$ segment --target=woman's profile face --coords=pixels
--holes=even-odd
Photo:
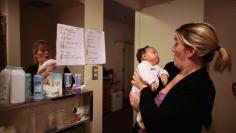
[[[175,43],[172,48],[171,51],[172,49],[173,55],[173,59],[174,63],[177,68],[181,69],[184,63],[187,59],[186,48],[184,44],[179,40],[175,37]]]
[[[49,59],[50,55],[49,51],[50,53],[48,46],[46,45],[40,45],[38,49],[35,54],[35,56],[37,59],[37,60],[40,64],[44,62]]]

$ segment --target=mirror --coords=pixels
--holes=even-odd
[[[0,12],[0,70],[4,69],[6,64],[6,58],[7,60],[6,55],[6,16]]]
[[[20,0],[20,23],[21,57],[21,65],[25,68],[33,64],[32,53],[32,45],[35,40],[45,40],[49,42],[49,46],[51,50],[52,57],[55,57],[56,53],[56,33],[57,23],[60,23],[80,27],[84,27],[84,4],[79,0]],[[68,66],[72,73],[79,73],[83,74],[83,66]]]

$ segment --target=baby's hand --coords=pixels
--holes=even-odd
[[[158,86],[156,82],[154,82],[149,86],[151,86],[151,90],[154,91],[156,91],[158,87]]]
[[[160,78],[161,78],[161,82],[162,82],[164,86],[166,86],[168,81],[168,75],[164,74],[162,74]]]

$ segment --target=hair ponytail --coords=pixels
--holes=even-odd
[[[218,53],[219,53],[214,65],[214,70],[218,72],[223,72],[226,68],[229,72],[231,69],[231,57],[228,51],[224,48],[221,47],[217,49]]]

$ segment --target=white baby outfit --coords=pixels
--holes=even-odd
[[[164,74],[168,75],[168,72],[165,70],[161,68],[157,65],[152,65],[150,62],[146,61],[142,61],[142,62],[138,64],[137,70],[142,80],[149,84],[150,85],[155,81],[157,84],[157,89],[159,85],[159,77]],[[137,121],[139,125],[142,129],[145,129],[144,125],[142,121],[141,114],[142,113],[138,112],[137,119]],[[132,85],[131,94],[135,92],[139,92],[140,91],[137,87],[133,86]]]

